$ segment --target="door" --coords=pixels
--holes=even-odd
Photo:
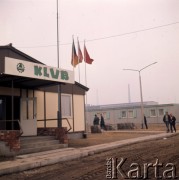
[[[20,111],[21,116],[20,121],[21,119],[21,125],[23,132],[22,136],[36,136],[37,134],[37,125],[36,112],[37,104],[36,106],[37,101],[36,98],[21,98],[21,104],[20,102],[21,106]]]

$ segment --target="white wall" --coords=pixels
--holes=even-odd
[[[84,131],[85,129],[85,115],[84,110],[85,112],[84,105],[84,96],[80,95],[75,95],[73,96],[74,106],[74,131]]]

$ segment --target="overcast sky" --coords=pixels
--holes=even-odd
[[[81,48],[83,52],[84,40],[86,40],[87,49],[91,57],[94,61],[92,65],[86,65],[87,79],[87,85],[90,89],[87,95],[87,103],[93,105],[106,104],[125,103],[129,102],[128,89],[128,84],[130,87],[130,97],[132,102],[140,102],[139,76],[138,72],[124,71],[124,68],[138,70],[152,63],[157,61],[157,64],[151,66],[141,72],[143,92],[143,101],[156,101],[160,103],[179,103],[179,4],[179,0],[59,0],[59,16],[60,62],[60,67],[65,69],[72,70],[71,61],[72,36],[74,35],[75,43],[78,36]],[[12,43],[14,47],[18,49],[49,66],[57,66],[57,45],[56,27],[57,21],[56,0],[0,0],[0,45],[5,45]],[[80,66],[80,83],[85,85],[85,66],[83,62]],[[79,83],[79,72],[78,67],[75,70],[75,80]]]

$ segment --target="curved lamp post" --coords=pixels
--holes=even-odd
[[[143,130],[143,124],[144,112],[143,101],[142,88],[141,75],[141,71],[149,67],[150,66],[151,66],[157,63],[158,62],[154,62],[154,63],[148,65],[139,70],[133,69],[124,69],[122,70],[136,71],[139,73],[139,78],[140,90],[141,104],[141,119],[142,117],[141,122],[141,127]]]

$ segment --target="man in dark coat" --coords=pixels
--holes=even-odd
[[[101,129],[105,130],[105,124],[103,115],[101,113],[101,118],[100,125]]]
[[[95,113],[94,122],[93,120],[93,125],[99,125],[99,118]]]
[[[168,113],[169,112],[166,112],[163,118],[163,122],[165,123],[167,129],[166,130],[168,134],[169,130],[170,117]]]
[[[147,120],[145,114],[144,116],[144,122],[146,129],[148,129]]]
[[[170,115],[170,126],[171,132],[173,132],[173,128],[176,133],[176,128],[175,123],[176,125],[176,120],[175,116],[173,116],[172,112]]]
[[[101,133],[101,130],[99,126],[99,118],[95,113],[95,115],[92,128],[91,132],[94,133]]]

